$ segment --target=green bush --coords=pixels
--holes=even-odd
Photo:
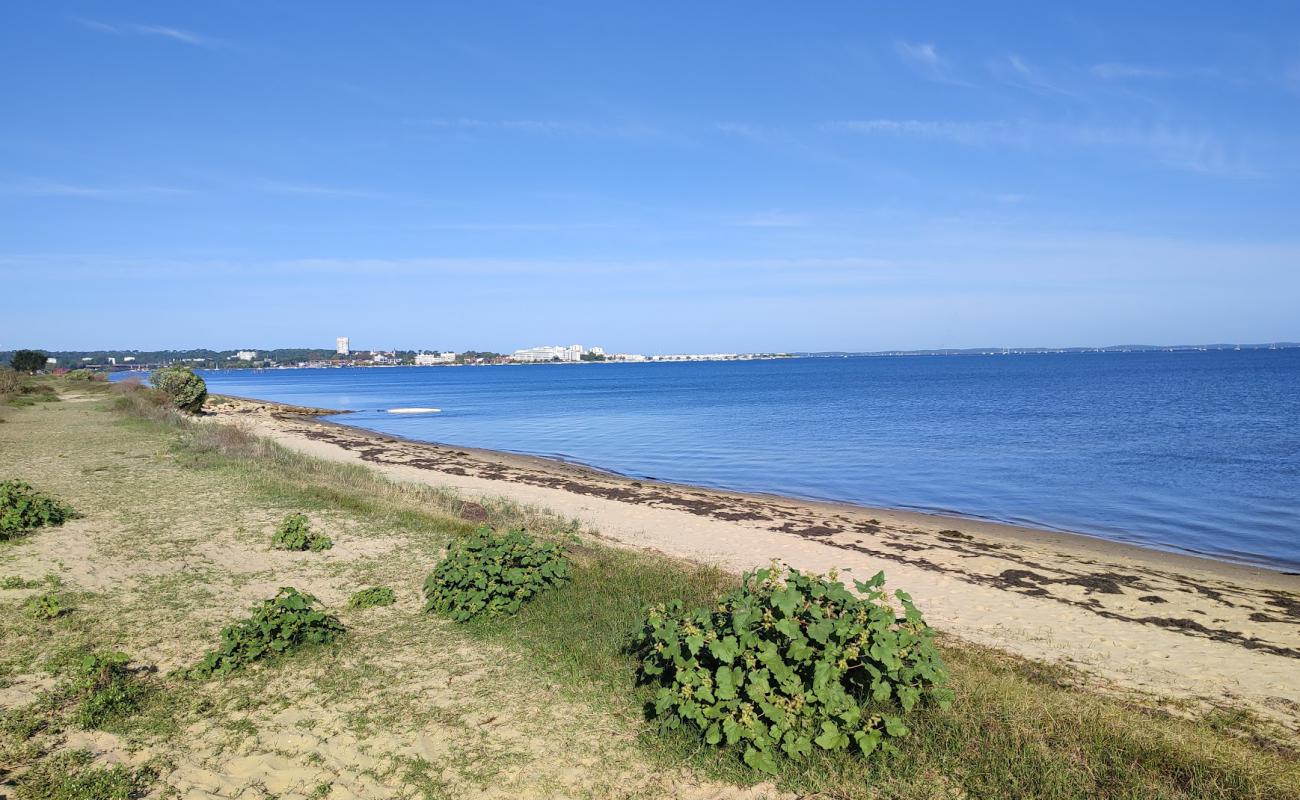
[[[122,652],[89,653],[76,665],[73,681],[73,691],[80,699],[74,715],[74,721],[84,728],[102,728],[105,724],[127,717],[138,709],[146,693],[146,688],[135,671],[129,668],[129,657]]]
[[[165,396],[170,404],[178,409],[192,414],[200,411],[207,396],[206,384],[202,377],[186,367],[173,366],[164,368],[153,372],[150,379],[152,384]]]
[[[68,381],[89,383],[106,380],[105,374],[82,368],[78,368],[67,372],[63,377]]]
[[[73,510],[67,505],[48,495],[38,492],[25,482],[10,479],[0,482],[0,541],[18,537],[42,526],[57,526],[74,516]]]
[[[47,365],[47,356],[43,351],[24,349],[15,351],[10,357],[10,365],[13,370],[25,373],[34,374],[45,369]]]
[[[62,604],[61,600],[56,594],[47,593],[30,597],[25,604],[26,609],[33,617],[43,620],[51,620],[59,617],[68,611]]]
[[[453,540],[448,546],[446,555],[424,582],[425,610],[448,614],[454,621],[463,622],[479,615],[495,616],[516,613],[525,601],[549,587],[567,580],[569,576],[568,565],[558,544],[538,542],[522,531],[511,531],[500,536],[486,526],[470,536]]]
[[[286,516],[279,525],[273,537],[272,544],[274,548],[286,550],[320,552],[332,548],[332,540],[328,536],[311,532],[309,519],[302,513],[293,513]]]
[[[896,711],[909,711],[924,698],[945,707],[951,700],[946,669],[933,642],[933,634],[905,592],[894,593],[904,612],[899,618],[883,592],[884,573],[854,585],[866,596],[857,597],[832,575],[825,577],[773,566],[746,574],[739,589],[721,599],[715,608],[686,611],[677,601],[652,607],[632,646],[641,660],[639,680],[660,686],[652,709],[664,729],[694,728],[707,744],[743,747],[743,761],[753,768],[774,774],[779,753],[792,757],[808,755],[815,747],[829,751],[854,749],[865,755],[894,749],[888,739],[909,733]]]
[[[280,588],[276,596],[253,607],[251,617],[222,629],[220,646],[207,654],[203,661],[190,672],[195,677],[204,678],[229,674],[257,660],[282,655],[304,646],[328,644],[347,632],[339,620],[320,609],[318,600],[313,596],[290,587]]]
[[[357,592],[350,596],[348,607],[361,609],[382,606],[389,606],[395,603],[395,595],[392,589],[388,587],[371,587]]]

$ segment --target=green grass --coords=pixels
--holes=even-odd
[[[977,797],[1021,796],[1039,798],[1271,798],[1300,796],[1300,763],[1293,752],[1240,740],[1211,722],[1185,721],[1073,687],[1069,672],[946,639],[942,644],[958,699],[947,712],[928,707],[906,717],[914,734],[898,743],[902,752],[896,757],[867,759],[825,754],[783,764],[780,786],[801,793],[825,793],[834,797],[946,797],[963,791]],[[540,596],[513,619],[472,622],[468,627],[478,634],[528,650],[529,655],[583,697],[601,696],[627,714],[638,714],[652,693],[633,686],[634,661],[625,651],[628,634],[641,623],[643,606],[676,597],[701,606],[737,584],[731,575],[646,554],[586,546],[574,554],[573,584]],[[712,776],[733,780],[755,780],[733,752],[709,750],[684,733],[665,738],[654,732],[641,738],[666,764],[683,760]]]

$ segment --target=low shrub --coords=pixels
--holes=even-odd
[[[43,620],[50,620],[55,619],[67,613],[68,609],[63,605],[60,597],[52,593],[48,593],[30,597],[25,604],[25,608],[33,617]]]
[[[6,366],[0,366],[0,396],[16,394],[19,390],[22,384],[22,379],[19,373],[15,370]]]
[[[194,677],[205,678],[232,673],[257,660],[282,655],[305,646],[329,644],[345,633],[346,629],[337,618],[324,612],[315,597],[290,587],[280,588],[276,596],[253,607],[251,617],[222,629],[220,646],[206,655],[202,662],[190,672]]]
[[[308,518],[302,513],[293,513],[288,515],[282,520],[277,528],[272,540],[273,547],[277,549],[300,551],[310,550],[314,552],[319,552],[332,548],[333,542],[327,535],[312,532]]]
[[[6,576],[0,580],[0,589],[6,590],[35,588],[41,586],[43,581],[26,579],[20,576]]]
[[[193,414],[199,412],[207,396],[206,384],[202,377],[186,367],[172,366],[152,372],[150,379],[154,387],[159,390],[172,406],[182,411]]]
[[[775,565],[744,575],[741,588],[721,599],[715,607],[686,611],[678,601],[650,607],[643,629],[634,637],[633,648],[640,659],[639,680],[660,686],[652,710],[664,729],[695,728],[707,744],[743,747],[743,761],[752,768],[774,774],[780,752],[792,758],[810,754],[814,747],[828,751],[853,749],[865,755],[894,749],[888,739],[909,733],[897,712],[911,710],[919,701],[930,700],[945,708],[951,700],[946,669],[934,644],[932,632],[905,592],[894,593],[904,612],[898,617],[883,592],[883,572],[866,582],[854,581],[863,598],[855,595],[833,576],[807,574]]]
[[[63,377],[68,381],[89,383],[106,381],[106,377],[103,373],[94,371],[89,369],[79,368],[65,373]]]
[[[355,592],[349,599],[348,607],[360,609],[382,606],[389,606],[395,604],[395,595],[392,589],[388,587],[372,587]]]
[[[518,529],[499,535],[486,526],[466,537],[454,539],[448,546],[446,555],[424,582],[425,610],[448,614],[454,621],[463,622],[480,615],[493,616],[513,614],[531,597],[569,578],[568,564],[557,544],[540,542]]]
[[[60,525],[66,520],[74,517],[74,513],[70,506],[49,495],[37,491],[26,482],[11,479],[0,482],[0,541],[22,536],[39,527]]]
[[[85,750],[73,750],[56,754],[44,759],[15,778],[15,800],[133,800],[144,797],[157,777],[156,771],[150,767],[132,768],[119,764],[108,766],[95,766],[93,755]]]
[[[122,652],[89,653],[75,666],[72,689],[79,700],[73,720],[84,728],[101,728],[106,724],[126,717],[138,710],[147,690],[137,671],[129,667],[130,658]]]

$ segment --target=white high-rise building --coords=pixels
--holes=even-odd
[[[349,337],[336,337],[336,353],[339,355],[350,355],[350,341]]]
[[[252,361],[258,357],[258,351],[245,350],[236,352],[236,358],[241,361]]]

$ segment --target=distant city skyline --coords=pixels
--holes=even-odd
[[[10,299],[0,320],[0,347],[288,347],[333,340],[343,330],[369,345],[508,350],[538,342],[600,341],[613,352],[711,352],[1101,346],[1122,342],[1262,342],[1300,339],[1300,4],[1269,1],[1244,5],[1098,2],[1081,8],[1005,3],[934,10],[905,4],[613,4],[589,3],[180,4],[156,2],[13,5],[0,32],[6,123],[0,130],[0,290]]]

